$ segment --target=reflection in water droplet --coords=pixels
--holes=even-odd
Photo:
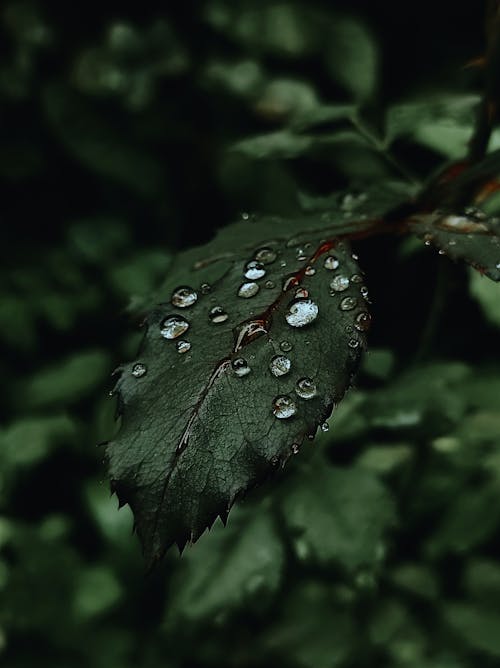
[[[275,287],[275,283],[273,281],[269,280],[267,280],[264,285],[266,289],[272,289]]]
[[[295,293],[295,298],[298,299],[305,299],[309,297],[309,293],[307,289],[303,288],[298,288]]]
[[[182,341],[177,342],[176,346],[177,350],[178,353],[183,354],[187,352],[191,349],[191,343],[185,340],[180,340]]]
[[[279,419],[286,419],[292,417],[297,411],[297,407],[294,401],[290,396],[282,395],[275,398],[273,402],[273,414]]]
[[[305,272],[304,272],[306,276],[311,276],[315,275],[316,271],[315,267],[309,266],[305,269]]]
[[[352,283],[358,283],[358,284],[363,282],[363,278],[361,275],[357,274],[353,274],[350,279]]]
[[[368,330],[370,326],[371,320],[371,315],[367,312],[360,312],[356,317],[354,325],[358,331],[362,331],[363,332]]]
[[[185,319],[178,316],[170,316],[161,323],[161,327],[160,331],[162,336],[167,339],[174,339],[183,334],[188,329],[190,325]]]
[[[351,310],[355,308],[357,304],[357,299],[352,297],[346,297],[341,300],[341,301],[339,306],[340,310],[347,311]]]
[[[223,323],[228,319],[228,315],[221,306],[214,306],[209,312],[209,317],[211,321],[216,324]]]
[[[285,315],[286,320],[291,327],[302,327],[310,324],[317,318],[319,311],[317,304],[310,299],[298,299],[290,303],[288,311]]]
[[[346,290],[349,286],[350,282],[348,277],[340,275],[334,277],[330,284],[330,288],[335,292],[340,292]]]
[[[328,432],[329,430],[329,426],[327,422],[326,422],[321,425],[321,430],[324,432]]]
[[[292,454],[297,455],[299,452],[300,448],[299,444],[295,443],[293,443],[291,447]]]
[[[302,378],[297,382],[295,390],[298,396],[304,399],[310,399],[316,396],[317,390],[316,385],[312,379],[305,377],[307,378]]]
[[[235,374],[239,377],[245,376],[250,373],[251,369],[247,362],[244,358],[238,358],[232,361],[232,368]]]
[[[334,270],[338,268],[340,263],[339,263],[338,259],[334,256],[327,256],[324,262],[324,268],[330,270]]]
[[[264,264],[270,264],[274,262],[277,257],[277,253],[272,249],[267,247],[263,247],[256,251],[255,255],[255,259],[260,262]]]
[[[276,355],[270,360],[269,368],[272,374],[276,377],[280,377],[285,375],[290,372],[291,367],[291,363],[290,359],[283,355]]]
[[[284,352],[289,352],[292,350],[293,346],[290,342],[286,341],[282,341],[280,344],[280,349]]]
[[[253,261],[248,262],[246,266],[246,270],[244,274],[245,278],[252,280],[256,280],[262,278],[267,273],[262,263],[255,260],[251,260]]]
[[[147,373],[147,366],[142,363],[137,363],[133,366],[131,374],[136,378],[139,378],[143,376]]]
[[[171,302],[173,306],[180,308],[186,308],[191,306],[195,304],[198,298],[197,293],[191,288],[187,286],[181,286],[175,289],[171,298]]]
[[[207,283],[203,283],[200,287],[201,292],[206,295],[207,294],[211,291],[211,286]]]
[[[351,338],[348,342],[349,347],[353,349],[355,349],[359,347],[359,345],[360,345],[358,340],[354,338]]]
[[[253,282],[246,282],[241,285],[237,293],[239,297],[244,298],[250,298],[256,295],[259,291],[260,287],[257,283]]]

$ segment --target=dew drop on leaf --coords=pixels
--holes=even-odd
[[[329,424],[326,422],[321,425],[321,430],[326,433],[327,432],[329,431]]]
[[[281,419],[286,419],[292,417],[297,411],[297,407],[293,399],[286,395],[282,395],[275,398],[273,402],[273,413],[276,418]]]
[[[346,297],[341,300],[339,307],[341,311],[348,311],[354,309],[357,305],[357,299],[353,297]]]
[[[304,261],[307,259],[307,255],[304,249],[303,248],[299,248],[296,252],[296,259],[299,261]]]
[[[290,372],[291,366],[291,360],[283,355],[275,355],[271,360],[269,367],[272,374],[276,377],[280,377],[285,375]]]
[[[359,274],[353,274],[350,279],[352,283],[356,283],[359,284],[363,282],[363,277]]]
[[[211,290],[211,286],[207,283],[203,283],[200,287],[201,292],[205,295],[209,293]]]
[[[315,275],[316,271],[316,270],[314,267],[310,266],[308,266],[304,272],[306,276],[311,276]]]
[[[264,285],[266,289],[272,289],[275,287],[275,283],[273,281],[269,280],[267,280]]]
[[[307,299],[309,296],[309,292],[307,289],[303,288],[298,288],[295,293],[295,298],[298,299]]]
[[[334,277],[330,284],[330,288],[335,292],[341,292],[346,290],[349,286],[350,282],[348,277],[340,275]]]
[[[368,298],[368,293],[369,295],[368,289],[366,286],[362,286],[360,289],[360,293],[366,301]]]
[[[359,340],[354,338],[351,338],[348,342],[349,347],[353,349],[357,349],[359,346]]]
[[[236,376],[241,377],[248,375],[250,373],[251,369],[247,362],[244,358],[238,358],[232,361],[232,368]]]
[[[147,368],[145,367],[147,366],[142,363],[137,363],[133,366],[131,374],[136,378],[139,378],[143,376],[147,373]]]
[[[178,353],[183,354],[187,352],[191,349],[191,343],[185,340],[180,340],[182,341],[177,342],[176,347]]]
[[[186,332],[190,325],[185,319],[178,316],[170,316],[163,321],[161,325],[161,334],[164,338],[169,339],[174,339]]]
[[[367,331],[369,329],[371,321],[371,315],[365,311],[360,313],[356,316],[354,325],[357,330],[363,332]]]
[[[220,306],[214,306],[209,312],[209,319],[215,324],[219,324],[224,322],[228,319],[228,315],[226,311]]]
[[[174,290],[171,298],[171,302],[173,306],[180,308],[186,308],[192,306],[197,302],[198,296],[196,292],[192,288],[185,286],[181,286]]]
[[[270,264],[274,262],[277,258],[277,254],[272,248],[264,247],[256,251],[255,256],[255,260],[264,264]]]
[[[295,443],[293,443],[291,447],[291,450],[293,455],[297,455],[299,452],[300,448],[299,444]]]
[[[258,293],[260,288],[258,284],[252,281],[253,282],[247,282],[242,284],[239,289],[237,293],[239,297],[244,298],[250,298],[254,296]]]
[[[246,264],[246,269],[244,274],[245,278],[249,279],[253,281],[261,278],[265,276],[266,272],[264,265],[260,262],[256,260],[252,260]]]
[[[297,382],[295,390],[297,395],[303,399],[311,399],[316,396],[317,390],[316,385],[312,379],[306,377],[302,378]]]
[[[290,342],[286,341],[282,341],[280,344],[280,349],[284,352],[289,352],[292,350],[293,346]]]
[[[324,268],[330,270],[335,270],[339,267],[339,263],[338,259],[334,256],[327,256],[324,262]]]
[[[299,328],[310,324],[317,318],[319,311],[317,304],[310,299],[297,299],[290,303],[288,311],[285,316],[286,320],[290,326]]]

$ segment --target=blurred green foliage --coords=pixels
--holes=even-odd
[[[0,282],[1,395],[0,466],[0,663],[7,668],[50,667],[260,666],[426,668],[494,667],[500,661],[500,382],[497,346],[500,320],[498,287],[410,241],[366,240],[357,244],[374,302],[372,344],[357,385],[331,419],[331,429],[290,463],[275,483],[255,492],[232,513],[226,529],[218,523],[180,558],[173,550],[153,574],[146,578],[129,511],[110,497],[98,445],[115,430],[109,375],[121,360],[133,357],[140,337],[131,314],[166,272],[174,249],[204,241],[243,210],[289,215],[347,185],[359,188],[404,172],[423,180],[446,160],[463,156],[471,130],[479,85],[476,73],[461,67],[482,50],[480,3],[433,3],[285,2],[210,0],[178,6],[112,2],[103,7],[36,0],[5,0],[0,9],[1,177],[3,181]]]

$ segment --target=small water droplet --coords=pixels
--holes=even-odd
[[[439,249],[438,252],[439,255],[444,255],[446,254],[444,250],[443,249]]]
[[[297,455],[299,452],[300,448],[299,444],[295,443],[293,443],[291,447],[291,450],[293,455]]]
[[[271,373],[276,377],[280,377],[288,374],[291,368],[291,363],[290,359],[283,355],[275,355],[271,360],[269,366]]]
[[[358,348],[360,344],[358,339],[352,338],[348,341],[348,346],[353,349],[354,349]]]
[[[286,341],[282,341],[280,344],[280,349],[284,352],[289,352],[292,350],[293,346],[290,342]]]
[[[346,290],[349,286],[350,282],[348,277],[340,275],[334,277],[330,284],[330,288],[335,292],[341,292]]]
[[[305,272],[304,272],[306,276],[311,276],[315,275],[316,271],[315,267],[309,266],[305,269]]]
[[[346,297],[341,300],[341,301],[339,306],[340,310],[347,311],[351,310],[355,308],[357,304],[357,299],[353,297]]]
[[[350,279],[352,283],[356,283],[358,284],[363,282],[363,278],[362,276],[358,274],[353,274]]]
[[[495,266],[497,270],[500,270],[500,262],[495,265]]]
[[[219,324],[224,322],[228,319],[228,315],[221,306],[214,306],[209,312],[209,317],[211,321],[216,324]]]
[[[273,281],[269,280],[267,280],[264,285],[266,289],[272,289],[275,287],[275,283]]]
[[[317,318],[319,311],[317,304],[310,299],[299,299],[291,302],[288,308],[288,311],[285,315],[286,320],[289,325],[293,327],[302,327],[310,324]]]
[[[251,215],[247,212],[242,212],[241,214],[241,218],[246,221],[249,220],[250,216]]]
[[[253,282],[246,282],[241,285],[237,293],[239,297],[244,298],[250,298],[256,295],[259,291],[260,287],[257,283]]]
[[[171,298],[171,302],[173,306],[180,308],[186,308],[191,306],[195,304],[198,298],[197,293],[191,288],[187,286],[180,286],[174,290]]]
[[[454,246],[456,245],[456,241],[454,240],[450,240],[448,243],[449,246]]]
[[[356,253],[352,253],[352,256],[351,254],[352,259],[356,260],[356,262],[359,258],[359,257]]]
[[[277,419],[286,419],[292,417],[297,411],[297,407],[293,399],[286,395],[282,395],[275,398],[273,402],[273,413]]]
[[[296,259],[299,261],[304,261],[307,259],[307,255],[304,249],[302,248],[298,248],[296,252]]]
[[[190,325],[184,318],[177,316],[170,316],[161,323],[161,327],[160,331],[162,336],[167,339],[174,339],[183,334],[188,329]]]
[[[203,283],[202,285],[201,283],[200,289],[202,293],[202,294],[206,295],[207,294],[211,291],[211,286],[207,283]]]
[[[248,262],[246,266],[246,270],[244,274],[245,278],[249,279],[253,281],[261,278],[266,275],[266,271],[264,265],[256,260],[251,260],[253,261]]]
[[[147,373],[147,366],[142,363],[137,363],[133,366],[131,374],[136,378],[139,378],[143,376]]]
[[[183,354],[187,352],[191,349],[191,343],[185,340],[180,340],[182,341],[177,342],[176,347],[177,351],[179,354]]]
[[[298,299],[305,299],[309,297],[309,291],[306,289],[301,287],[296,290],[295,294],[295,298]]]
[[[356,316],[354,325],[357,330],[363,332],[368,330],[370,326],[371,322],[371,315],[365,311],[360,313]]]
[[[251,369],[247,362],[244,358],[238,358],[232,361],[232,368],[236,376],[241,377],[245,376],[250,373]]]
[[[321,426],[321,431],[325,432],[325,433],[329,431],[329,424],[326,422],[324,422]]]
[[[306,377],[302,378],[297,382],[295,390],[298,396],[304,399],[311,399],[316,396],[317,390],[316,385],[312,379]]]
[[[360,289],[360,293],[365,300],[369,299],[368,298],[368,293],[369,295],[368,289],[366,286],[362,286]]]
[[[338,259],[334,256],[327,256],[324,262],[324,268],[328,270],[335,270],[339,267],[339,263]]]
[[[277,254],[272,248],[264,247],[256,251],[255,256],[255,260],[256,260],[264,264],[270,264],[274,262],[277,258]]]

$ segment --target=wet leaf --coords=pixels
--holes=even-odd
[[[147,330],[139,358],[124,367],[116,388],[123,414],[121,432],[108,448],[112,485],[122,503],[129,503],[134,512],[137,530],[148,562],[156,561],[174,541],[182,548],[188,540],[196,540],[218,515],[225,517],[236,498],[270,475],[294,453],[307,435],[313,435],[345,393],[355,372],[370,321],[362,291],[364,278],[347,245],[328,235],[336,226],[327,226],[315,216],[297,221],[265,221],[241,223],[225,229],[210,245],[180,254],[174,262],[172,271],[161,291],[162,300],[147,317]],[[345,224],[343,217],[337,219],[337,230]],[[294,228],[302,234],[290,238]]]

